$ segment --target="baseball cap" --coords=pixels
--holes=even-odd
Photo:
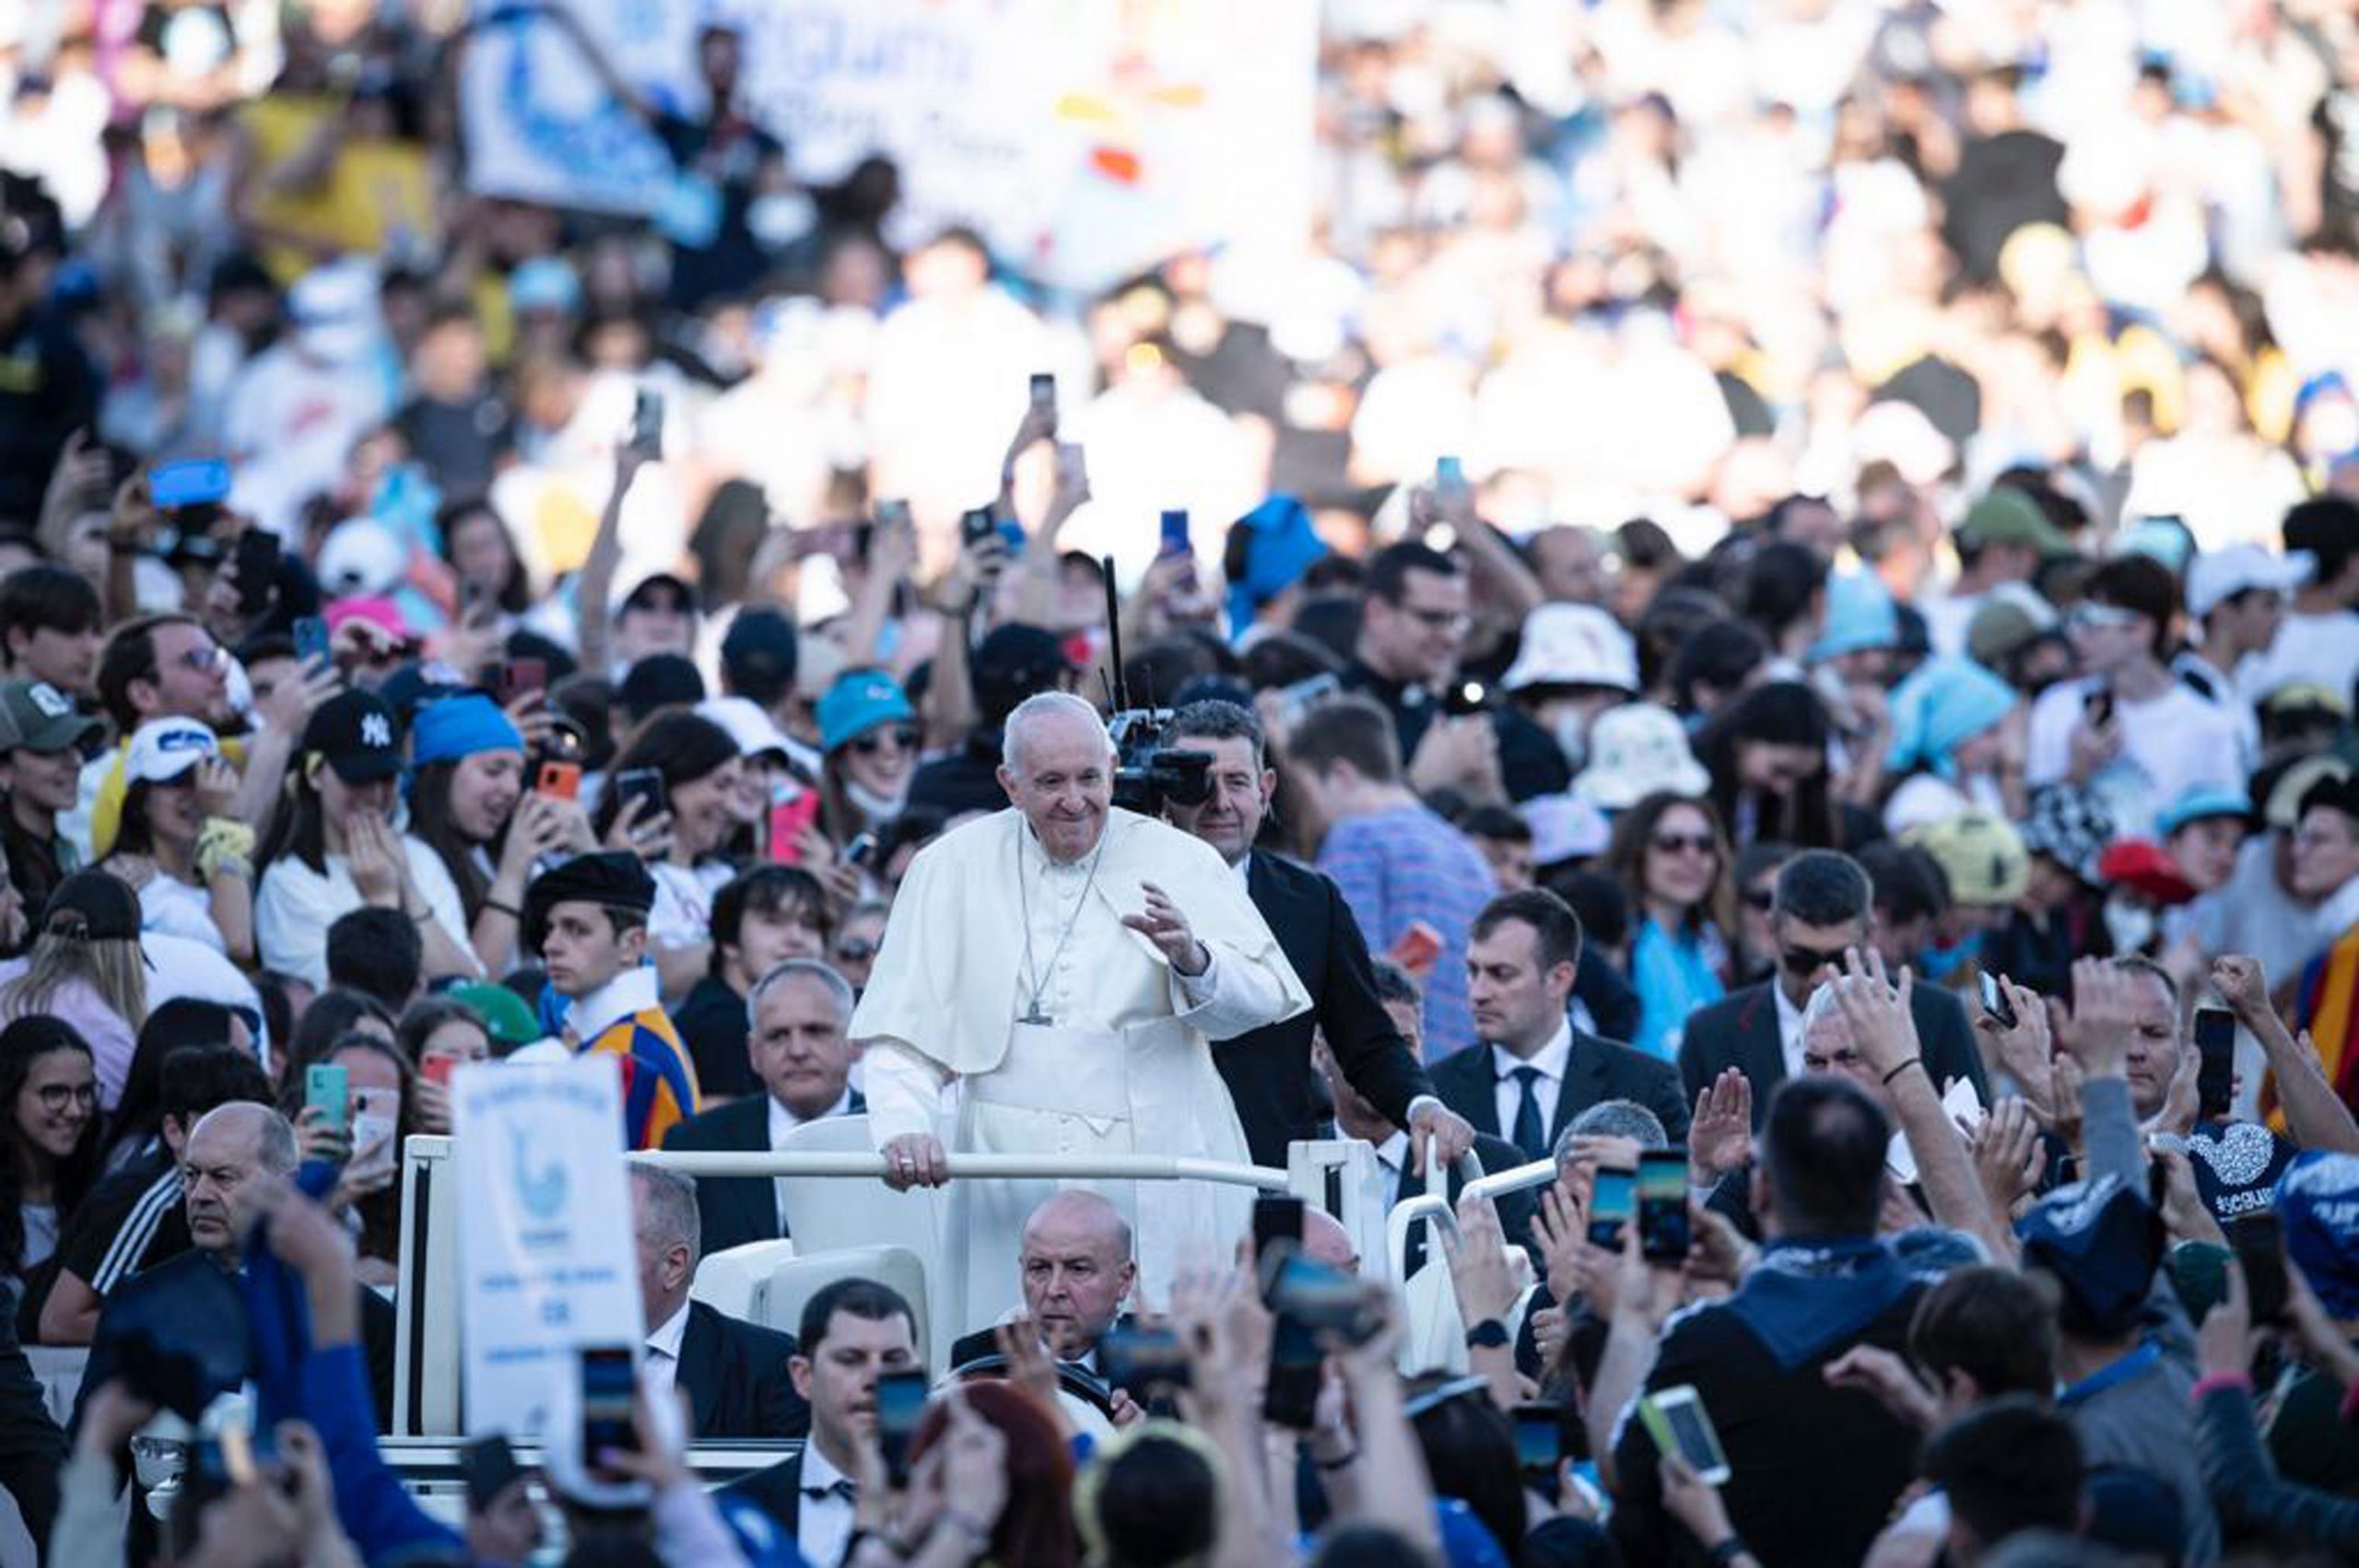
[[[616,690],[616,703],[637,719],[666,707],[692,705],[702,701],[707,695],[701,675],[690,661],[677,654],[651,654],[634,662]]]
[[[392,710],[374,693],[358,689],[342,692],[315,709],[305,727],[301,741],[303,751],[321,755],[346,784],[365,784],[394,777],[402,768]]]
[[[819,701],[816,711],[823,750],[830,753],[873,729],[890,722],[914,719],[914,710],[901,686],[881,672],[868,670],[846,672]]]
[[[1020,623],[1007,623],[992,629],[972,654],[972,683],[979,706],[987,716],[1006,714],[1027,696],[1052,688],[1073,666],[1062,641],[1045,628]]]
[[[1983,807],[1969,807],[1906,833],[1902,841],[1922,847],[1939,864],[1954,902],[1985,907],[2010,904],[2022,895],[2029,880],[2029,858],[2022,837],[2007,820]]]
[[[2165,839],[2189,824],[2204,819],[2227,816],[2243,819],[2250,817],[2253,804],[2244,790],[2212,784],[2198,784],[2184,790],[2157,815],[2156,833]]]
[[[136,941],[141,930],[141,911],[137,895],[126,883],[104,872],[85,871],[67,877],[58,884],[41,912],[40,930],[95,941]]]
[[[82,747],[103,731],[102,720],[79,715],[71,698],[45,682],[19,680],[0,685],[0,750],[23,750],[40,754],[52,754]]]
[[[1542,686],[1608,687],[1635,696],[1639,687],[1634,645],[1630,637],[1604,610],[1584,604],[1551,603],[1535,608],[1524,620],[1518,655],[1501,683],[1509,692]]]
[[[1957,531],[1961,539],[1976,545],[2003,544],[2033,545],[2045,555],[2065,555],[2072,550],[2071,541],[2052,524],[2033,499],[2017,490],[2003,486],[1990,491],[1972,506]]]
[[[741,754],[749,758],[774,752],[792,755],[795,747],[768,712],[751,699],[741,696],[709,697],[696,706],[695,712],[722,728],[736,744]]]
[[[2059,619],[2052,606],[2034,591],[2017,584],[2001,584],[1989,591],[1970,618],[1966,633],[1967,652],[1977,662],[1994,669],[2028,644],[2057,630]]]
[[[125,765],[126,782],[170,783],[182,778],[207,757],[219,755],[218,743],[212,730],[199,720],[175,715],[145,722],[131,737]]]
[[[761,703],[772,702],[792,689],[799,661],[799,641],[793,624],[779,611],[767,607],[752,607],[742,610],[733,620],[721,649],[722,668],[728,688]]]
[[[515,992],[498,983],[473,982],[453,988],[449,996],[472,1010],[484,1024],[493,1043],[506,1050],[541,1039],[543,1033],[530,1007]]]
[[[2254,544],[2243,543],[2199,555],[2189,568],[2185,593],[2189,616],[2201,621],[2223,602],[2245,591],[2263,589],[2285,593],[2308,582],[2315,570],[2315,557],[2303,551],[2279,556]]]

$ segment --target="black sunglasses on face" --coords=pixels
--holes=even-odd
[[[1843,950],[1823,951],[1789,943],[1781,948],[1780,958],[1785,970],[1801,979],[1816,975],[1822,968],[1830,967],[1840,969],[1845,956]]]
[[[1713,854],[1718,847],[1709,834],[1683,835],[1675,833],[1658,833],[1650,837],[1649,841],[1652,849],[1664,854],[1675,854],[1684,850],[1691,850],[1700,854]]]
[[[888,740],[903,750],[915,749],[920,736],[914,728],[895,728],[873,731],[856,738],[850,743],[851,749],[863,755],[871,755],[882,749]]]

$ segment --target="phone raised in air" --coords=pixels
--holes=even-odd
[[[1300,1197],[1266,1194],[1255,1199],[1252,1210],[1252,1230],[1253,1252],[1258,1262],[1273,1245],[1284,1243],[1299,1249],[1304,1237],[1306,1204]]]
[[[349,1114],[348,1071],[343,1064],[313,1063],[305,1070],[305,1104],[307,1107],[317,1107],[321,1114],[321,1121],[330,1129],[340,1132],[347,1129]]]
[[[1641,1153],[1636,1184],[1637,1213],[1643,1256],[1649,1261],[1673,1263],[1684,1261],[1692,1245],[1692,1226],[1689,1208],[1687,1156],[1684,1149],[1648,1149]]]
[[[2227,1117],[2234,1094],[2236,1026],[2234,1014],[2224,1009],[2205,1007],[2196,1010],[2192,1035],[2199,1054],[2198,1121],[2218,1121]]]
[[[1715,1485],[1725,1484],[1731,1473],[1706,1408],[1692,1385],[1659,1390],[1639,1399],[1637,1410],[1640,1420],[1661,1453],[1677,1453],[1705,1483]]]
[[[631,1349],[627,1345],[582,1346],[579,1353],[581,1455],[585,1468],[600,1471],[599,1455],[613,1450],[632,1451],[639,1445],[631,1411],[636,1382]]]
[[[878,1377],[875,1391],[878,1441],[888,1479],[897,1489],[908,1484],[910,1449],[928,1397],[929,1380],[924,1370],[911,1369],[884,1373]]]
[[[176,461],[152,466],[148,474],[149,501],[158,511],[172,511],[194,506],[217,506],[226,500],[231,488],[229,462],[218,458]]]
[[[1193,549],[1188,511],[1183,509],[1164,509],[1160,515],[1158,557],[1191,555]]]
[[[1601,1165],[1594,1170],[1587,1225],[1588,1238],[1592,1246],[1618,1254],[1624,1245],[1624,1228],[1635,1216],[1637,1172],[1627,1168]]]
[[[2258,1328],[2281,1324],[2285,1320],[2290,1292],[2287,1276],[2282,1223],[2275,1211],[2263,1210],[2238,1220],[2233,1228],[2232,1246],[2245,1280],[2250,1323]]]
[[[250,616],[260,614],[266,609],[278,574],[282,552],[278,537],[260,528],[249,528],[237,538],[233,557],[238,587],[238,606],[240,614]]]
[[[2018,1018],[1997,977],[1985,970],[1978,975],[1981,1004],[1984,1012],[1999,1024],[2001,1028],[2013,1030],[2017,1025]]]
[[[618,816],[636,799],[643,803],[635,822],[635,825],[645,826],[667,810],[667,797],[662,772],[653,768],[632,768],[617,774],[613,780]]]
[[[297,618],[292,624],[291,636],[299,663],[308,666],[323,666],[331,658],[331,633],[324,620],[315,615]]]

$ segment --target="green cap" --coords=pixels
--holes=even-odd
[[[514,991],[496,983],[475,982],[453,988],[448,994],[477,1014],[500,1054],[541,1038],[544,1035],[531,1008]]]
[[[2073,548],[2071,540],[2052,524],[2031,498],[2013,487],[2001,486],[1989,492],[1970,509],[1957,532],[1962,539],[1975,544],[2031,544],[2046,555],[2069,554]]]

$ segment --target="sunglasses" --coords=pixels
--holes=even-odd
[[[1649,837],[1650,848],[1663,854],[1676,854],[1685,850],[1700,854],[1716,854],[1717,845],[1711,835],[1699,833],[1688,835],[1673,833],[1657,833]]]
[[[872,755],[882,750],[888,741],[901,750],[912,750],[918,745],[919,732],[915,728],[896,727],[872,731],[856,738],[849,743],[851,749],[863,755]]]
[[[1799,978],[1806,978],[1827,967],[1841,968],[1845,954],[1843,950],[1818,950],[1798,945],[1788,945],[1781,948],[1780,960],[1786,971]]]
[[[42,1110],[53,1113],[63,1111],[70,1103],[93,1108],[98,1104],[98,1088],[93,1082],[81,1084],[46,1084],[36,1089],[36,1097]]]
[[[840,959],[851,962],[860,962],[873,959],[878,951],[878,943],[864,938],[845,939],[837,944],[836,954]]]
[[[186,650],[175,661],[194,672],[208,673],[223,665],[225,659],[224,651],[217,644]]]
[[[1775,903],[1774,889],[1746,889],[1741,895],[1743,904],[1752,910],[1766,914],[1773,910]]]

